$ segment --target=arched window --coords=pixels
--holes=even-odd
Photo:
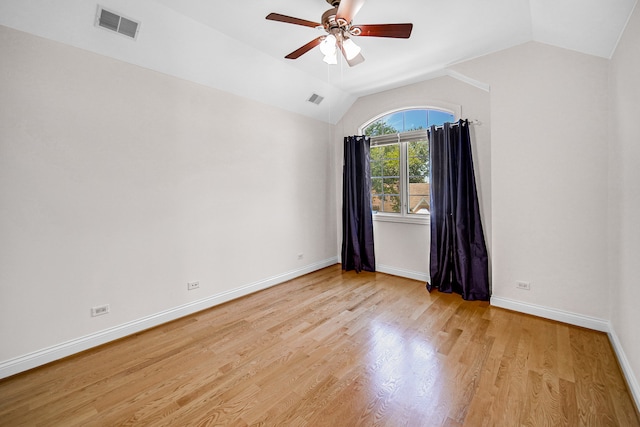
[[[452,112],[435,109],[423,108],[396,111],[371,120],[360,129],[362,133],[371,137],[371,175],[372,191],[371,198],[373,211],[391,219],[417,217],[429,214],[430,185],[429,180],[429,149],[426,129],[433,125],[439,126],[446,122],[453,122],[455,118]]]

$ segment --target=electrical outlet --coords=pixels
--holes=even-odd
[[[94,317],[107,314],[110,312],[110,308],[108,304],[105,305],[92,307],[91,310],[91,316]]]
[[[518,289],[525,290],[530,290],[530,282],[518,281],[516,282],[516,286]]]
[[[303,253],[299,253],[297,256],[298,261],[299,260],[302,260],[304,258],[304,254]]]
[[[187,289],[190,290],[198,289],[199,287],[199,282],[197,281],[193,282],[188,282],[187,285]]]

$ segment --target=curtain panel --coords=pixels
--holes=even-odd
[[[468,120],[461,120],[456,124],[445,123],[442,127],[432,126],[429,131],[430,151],[431,212],[430,221],[431,233],[430,256],[430,270],[431,282],[426,285],[430,292],[434,289],[448,293],[454,292],[462,295],[463,299],[488,301],[490,297],[488,274],[488,257],[481,220],[474,173]]]
[[[342,269],[348,271],[353,269],[357,272],[366,271],[375,271],[375,263],[371,198],[370,165],[370,138],[365,136],[350,136],[344,138],[343,194],[342,225],[343,236],[342,245]]]

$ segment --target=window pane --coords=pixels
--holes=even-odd
[[[399,194],[400,190],[400,181],[399,177],[387,177],[383,178],[383,190],[384,194]]]
[[[373,136],[391,134],[399,133],[401,131],[388,124],[387,124],[383,118],[382,118],[371,124],[364,130],[364,134],[368,136]]]
[[[416,194],[410,195],[409,200],[409,207],[408,214],[428,214],[430,210],[430,196],[428,193],[429,189],[429,184],[421,184],[427,187],[423,190],[418,190],[414,188],[414,191],[426,192],[427,194]],[[410,186],[421,185],[419,184],[410,184]]]
[[[372,189],[372,195],[381,194],[383,194],[383,179],[381,178],[376,178],[372,177],[371,183]]]
[[[407,158],[408,162],[408,200],[407,213],[412,214],[428,214],[430,209],[429,192],[429,147],[427,141],[414,141],[407,144],[407,148],[408,154]]]
[[[383,162],[380,160],[371,160],[370,166],[371,172],[371,176],[374,177],[378,177],[383,175]]]
[[[372,136],[400,133],[420,129],[426,129],[432,125],[439,126],[446,122],[454,122],[454,115],[448,112],[436,110],[412,109],[414,110],[406,110],[388,114],[380,118],[363,130],[365,135]]]
[[[407,159],[408,161],[408,174],[410,177],[415,176],[429,176],[429,147],[427,141],[416,141],[407,143],[408,155]]]
[[[382,160],[383,164],[383,176],[395,176],[399,177],[400,165],[400,149],[399,144],[393,144],[382,147],[384,156]]]
[[[405,131],[408,131],[422,129],[427,129],[427,110],[409,110],[405,112]]]
[[[392,128],[396,129],[396,133],[404,132],[404,112],[396,112],[398,113],[393,113],[382,118],[388,126],[392,127]]]
[[[373,211],[388,212],[400,212],[400,158],[400,145],[396,143],[382,146],[373,146],[370,151],[371,161],[371,202]]]
[[[427,176],[421,176],[418,175],[414,176],[409,176],[409,183],[417,183],[415,184],[424,183],[429,183],[429,177]]]
[[[399,159],[399,144],[395,143],[397,144],[393,144],[378,146],[372,146],[370,150],[370,157],[372,162],[379,161],[383,161],[387,159]]]
[[[409,189],[409,195],[408,214],[428,214],[430,209],[430,193],[429,195],[430,185],[428,181],[428,177],[421,177],[415,176],[410,178]]]
[[[397,193],[396,195],[387,195],[383,196],[383,202],[381,211],[391,213],[400,213],[400,197]]]
[[[373,196],[372,199],[372,211],[377,212],[382,211],[382,198],[378,196]]]
[[[400,195],[385,195],[383,196],[376,196],[372,197],[372,211],[377,212],[396,213],[400,212]]]
[[[370,151],[371,165],[371,176],[399,176],[400,153],[399,144],[389,144],[391,145],[377,146],[373,146]]]
[[[442,111],[434,110],[428,110],[428,126],[434,125],[438,126],[446,122],[453,122],[454,118],[453,114]]]

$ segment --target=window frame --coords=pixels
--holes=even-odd
[[[400,175],[400,202],[401,208],[399,213],[393,212],[372,211],[374,221],[416,224],[421,224],[425,225],[430,223],[430,214],[412,214],[408,213],[409,194],[409,185],[408,143],[425,139],[428,140],[428,128],[392,134],[379,135],[371,137],[371,147],[399,143],[400,159],[399,171]],[[455,122],[460,115],[459,109],[455,109],[444,107],[429,106],[425,107],[408,107],[386,112],[371,119],[364,123],[359,129],[359,134],[363,135],[366,128],[377,121],[384,117],[395,113],[413,110],[433,110],[451,114]]]

